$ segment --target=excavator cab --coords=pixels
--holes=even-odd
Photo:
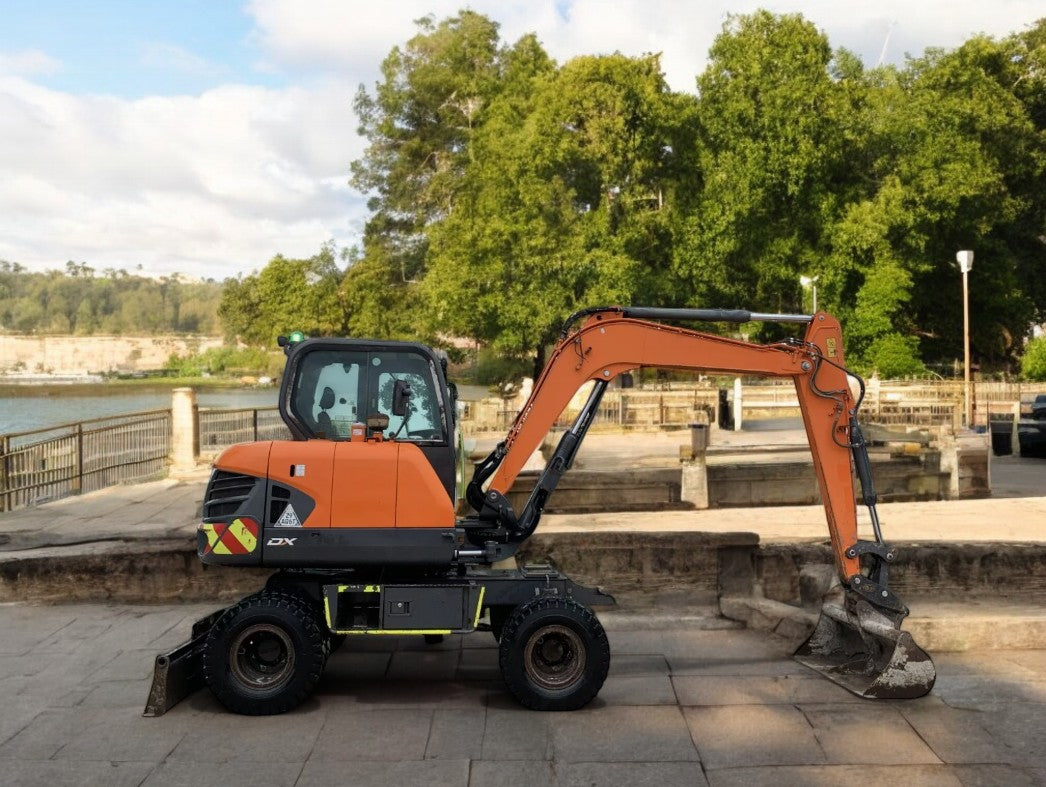
[[[455,463],[454,424],[456,391],[446,378],[446,359],[428,347],[416,343],[365,341],[346,339],[311,339],[283,345],[288,358],[279,398],[280,413],[295,439],[339,441],[387,439],[409,442],[419,448],[451,499],[455,489]]]

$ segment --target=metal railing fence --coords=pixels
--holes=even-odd
[[[164,409],[87,420],[43,429],[0,435],[0,512],[122,483],[136,482],[163,474],[168,466],[171,449],[171,411]],[[865,420],[888,425],[959,427],[962,414],[962,383],[957,381],[918,382],[870,381],[862,410]],[[680,426],[704,417],[714,421],[721,403],[718,388],[699,384],[691,387],[662,390],[627,389],[608,392],[601,404],[599,423],[632,427]],[[276,407],[231,409],[199,409],[196,413],[200,455],[212,456],[229,445],[244,442],[287,439],[291,436]],[[989,419],[1016,418],[1015,412],[1043,385],[979,382],[975,386],[975,423],[987,426]],[[463,431],[504,430],[517,415],[512,401],[500,399],[467,402],[462,420]],[[778,415],[798,406],[790,384],[744,385],[744,409]],[[558,423],[568,425],[576,411],[568,408]]]
[[[262,440],[288,440],[292,437],[290,432],[282,420],[276,407],[261,408],[223,409],[199,409],[198,414],[200,453],[209,455],[216,453],[229,446],[238,443]]]
[[[165,409],[87,420],[43,429],[0,435],[0,512],[22,508],[43,502],[123,483],[131,483],[162,476],[170,463],[172,418],[170,410]],[[210,457],[234,443],[262,440],[290,439],[290,434],[275,407],[232,409],[201,409],[196,412],[201,453]]]
[[[138,481],[162,473],[166,468],[170,444],[170,410],[155,410],[65,424],[45,429],[0,435],[0,511],[7,511],[66,496],[91,491],[115,484]]]

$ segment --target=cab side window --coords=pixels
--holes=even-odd
[[[362,373],[367,354],[358,352],[318,351],[310,353],[303,358],[291,404],[296,416],[309,427],[313,437],[329,439],[348,439],[351,429],[351,424],[362,419],[360,412],[360,397]]]
[[[408,440],[416,442],[446,442],[442,413],[444,407],[431,363],[421,356],[411,353],[372,353],[371,370],[374,377],[374,396],[377,411],[390,417],[386,436],[400,440]],[[393,411],[394,392],[397,380],[410,386],[410,396],[405,415],[396,415]]]

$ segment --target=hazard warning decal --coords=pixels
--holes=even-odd
[[[288,503],[282,514],[276,522],[275,527],[285,528],[286,527],[301,528],[302,524],[295,511],[292,505]]]
[[[250,554],[257,548],[258,524],[250,518],[244,517],[235,519],[231,524],[200,524],[200,530],[206,534],[208,543],[205,554],[234,555]]]

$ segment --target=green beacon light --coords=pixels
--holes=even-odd
[[[302,331],[294,331],[288,336],[277,336],[277,345],[284,350],[285,354],[289,355],[293,346],[304,341],[306,337]]]

